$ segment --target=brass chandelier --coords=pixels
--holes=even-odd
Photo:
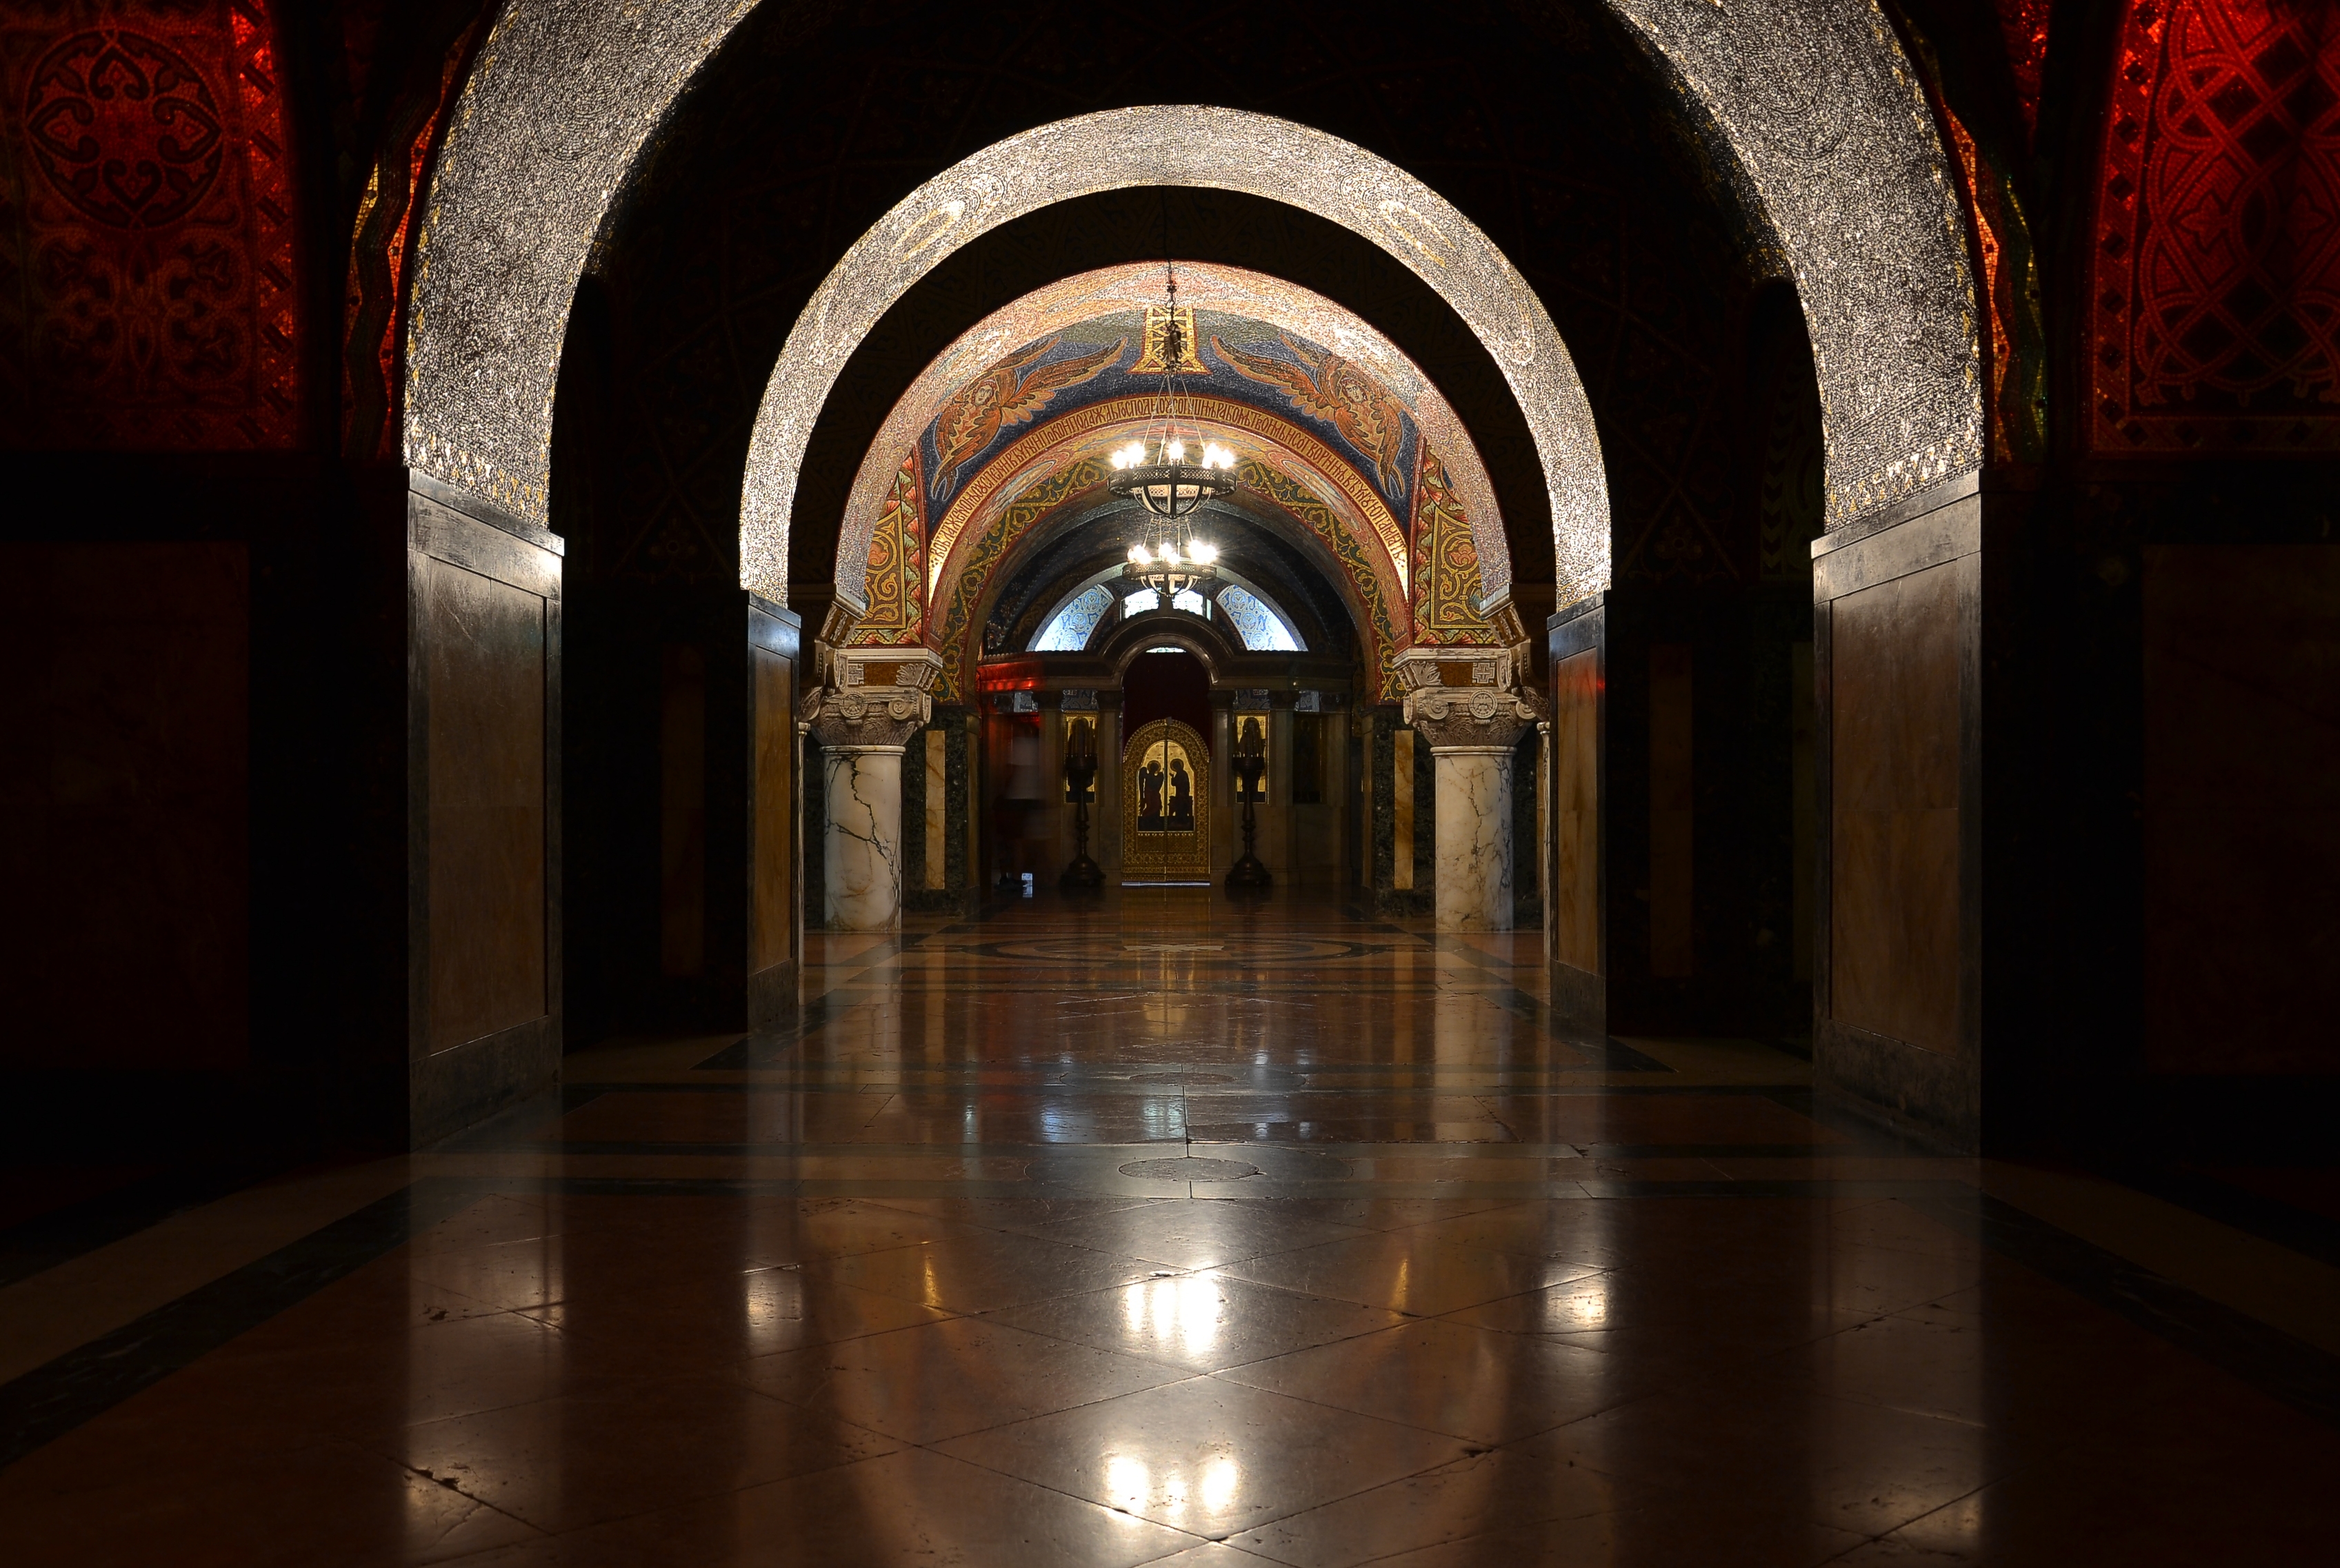
[[[1141,538],[1130,547],[1123,578],[1152,589],[1165,609],[1180,593],[1196,589],[1215,578],[1216,548],[1196,524],[1202,504],[1234,491],[1235,455],[1227,446],[1204,438],[1178,372],[1189,351],[1177,309],[1175,268],[1167,275],[1163,386],[1139,437],[1112,452],[1109,492],[1137,502],[1143,512]]]

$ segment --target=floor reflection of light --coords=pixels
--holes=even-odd
[[[1241,1467],[1232,1459],[1222,1457],[1213,1459],[1205,1465],[1202,1482],[1202,1498],[1205,1508],[1214,1514],[1223,1513],[1231,1506],[1235,1497],[1241,1480]]]
[[[767,1354],[787,1347],[791,1342],[786,1325],[801,1320],[803,1314],[802,1275],[793,1265],[751,1270],[743,1275],[743,1305],[750,1355]]]
[[[1159,1279],[1125,1288],[1123,1299],[1125,1329],[1133,1339],[1177,1340],[1188,1353],[1199,1354],[1210,1351],[1218,1337],[1220,1297],[1215,1282],[1205,1277],[1188,1276]]]
[[[1596,1277],[1548,1290],[1543,1296],[1544,1331],[1556,1333],[1605,1328],[1608,1325],[1609,1303],[1606,1279]]]
[[[1109,1454],[1106,1461],[1107,1499],[1109,1505],[1132,1513],[1143,1512],[1150,1500],[1151,1478],[1149,1469],[1142,1461],[1122,1454]]]

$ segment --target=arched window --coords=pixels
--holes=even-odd
[[[1241,586],[1231,582],[1221,588],[1217,596],[1217,604],[1249,651],[1304,651],[1304,646],[1287,623],[1266,601]]]
[[[1100,583],[1093,584],[1076,595],[1062,609],[1033,644],[1034,651],[1078,651],[1085,649],[1092,634],[1114,602],[1111,590]]]

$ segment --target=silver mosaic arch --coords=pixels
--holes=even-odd
[[[1542,303],[1493,243],[1439,195],[1395,166],[1339,138],[1285,120],[1211,106],[1163,106],[1105,112],[1055,123],[994,144],[920,186],[862,235],[814,293],[788,339],[766,388],[751,440],[742,505],[742,585],[769,597],[785,589],[795,488],[805,449],[837,374],[884,312],[947,256],[987,232],[1046,205],[1129,185],[1181,185],[1236,191],[1303,208],[1371,240],[1410,268],[1453,308],[1494,358],[1522,410],[1538,449],[1552,504],[1559,585],[1569,601],[1609,585],[1609,504],[1591,409],[1571,359]],[[1510,588],[1508,555],[1482,558],[1482,583],[1491,599]],[[846,553],[855,530],[841,529],[838,581],[849,597],[858,556]]]
[[[1901,49],[1871,0],[1605,0],[1639,30],[1739,152],[1795,265],[1817,353],[1827,422],[1831,522],[1839,522],[1980,463],[1983,432],[1973,287],[1945,157]],[[544,520],[552,393],[570,301],[609,200],[673,99],[756,0],[509,0],[463,89],[425,206],[406,342],[403,443],[408,463],[540,521]],[[1542,306],[1479,234],[1427,189],[1388,165],[1268,162],[1276,151],[1314,161],[1348,144],[1268,120],[1240,188],[1287,202],[1303,188],[1341,205],[1346,224],[1386,245],[1448,296],[1493,349],[1538,435],[1553,508],[1562,601],[1607,585],[1607,508],[1589,415],[1564,354],[1537,353]],[[976,216],[1004,222],[1021,188],[1013,178],[896,215],[924,226],[890,234],[887,274],[967,243]],[[776,595],[783,589],[793,466],[751,468],[742,551],[749,586]],[[841,361],[817,362],[808,352],[768,394],[758,457],[796,447],[808,371],[824,394]],[[796,331],[829,353],[866,283],[825,288]],[[1066,191],[1192,175],[1192,168],[1165,166]],[[1045,154],[1060,125],[999,144]],[[1191,129],[1223,111],[1133,112],[1186,116]]]
[[[403,450],[406,463],[540,523],[545,521],[552,402],[567,315],[592,241],[613,194],[675,96],[757,0],[508,0],[463,86],[431,183],[418,241],[405,349]]]
[[[1986,438],[1977,298],[1964,214],[1933,115],[1897,36],[1873,0],[1606,0],[1647,39],[1689,100],[1713,118],[1759,193],[1793,271],[1813,349],[1824,413],[1829,527],[1839,526],[1983,463]]]

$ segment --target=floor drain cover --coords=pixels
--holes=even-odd
[[[1258,1175],[1258,1167],[1243,1161],[1188,1156],[1135,1161],[1118,1166],[1122,1174],[1150,1179],[1204,1181],[1233,1181]]]

